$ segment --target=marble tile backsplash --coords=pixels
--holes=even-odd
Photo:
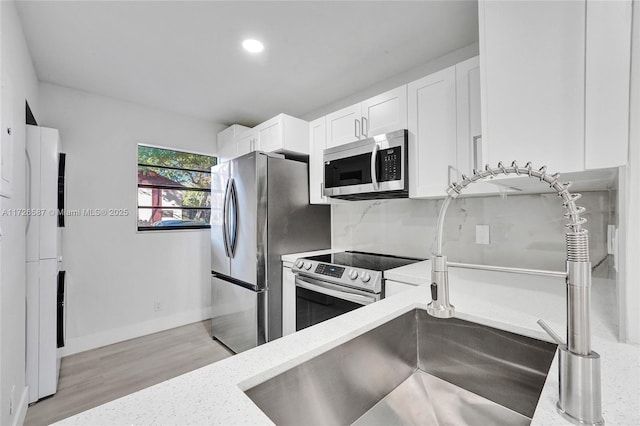
[[[565,271],[564,209],[556,194],[534,194],[454,199],[448,209],[444,227],[443,252],[451,261],[502,266]],[[385,200],[342,202],[332,205],[333,247],[412,257],[429,258],[434,243],[435,227],[442,200],[423,200],[402,199],[398,200]],[[577,204],[586,207],[587,228],[590,234],[590,258],[594,266],[607,257],[607,225],[616,223],[616,213],[614,207],[615,194],[605,191],[582,192],[583,197]],[[490,225],[490,245],[480,245],[475,242],[477,224]]]

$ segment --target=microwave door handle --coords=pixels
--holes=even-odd
[[[371,179],[373,187],[373,188],[376,192],[379,188],[379,186],[377,178],[377,169],[376,165],[377,159],[377,155],[379,148],[379,144],[375,142],[371,155]]]
[[[314,283],[301,279],[296,274],[295,282],[296,286],[312,291],[345,300],[362,305],[367,305],[376,301],[374,297],[370,297],[352,293],[342,290],[336,290],[326,287],[331,284],[325,284],[319,281],[313,280]]]
[[[225,249],[225,253],[227,257],[231,257],[230,253],[229,242],[228,220],[229,204],[230,189],[231,179],[227,183],[223,203],[223,240]]]

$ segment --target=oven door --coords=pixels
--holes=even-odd
[[[335,317],[363,306],[380,300],[380,295],[357,290],[304,276],[297,274],[295,275],[296,293],[296,331],[298,331],[321,322]]]

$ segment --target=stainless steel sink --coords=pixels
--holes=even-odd
[[[245,391],[245,392],[276,425],[392,425],[396,424],[447,425],[529,424],[536,406],[557,346],[553,344],[458,319],[439,319],[431,317],[423,310],[417,309],[402,315],[372,330]]]

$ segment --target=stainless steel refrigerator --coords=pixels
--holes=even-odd
[[[235,352],[241,352],[282,336],[282,254],[326,248],[330,247],[330,206],[310,205],[308,189],[308,165],[302,162],[286,159],[281,156],[259,152],[253,152],[212,168],[211,242],[212,296],[212,322],[213,336]]]

